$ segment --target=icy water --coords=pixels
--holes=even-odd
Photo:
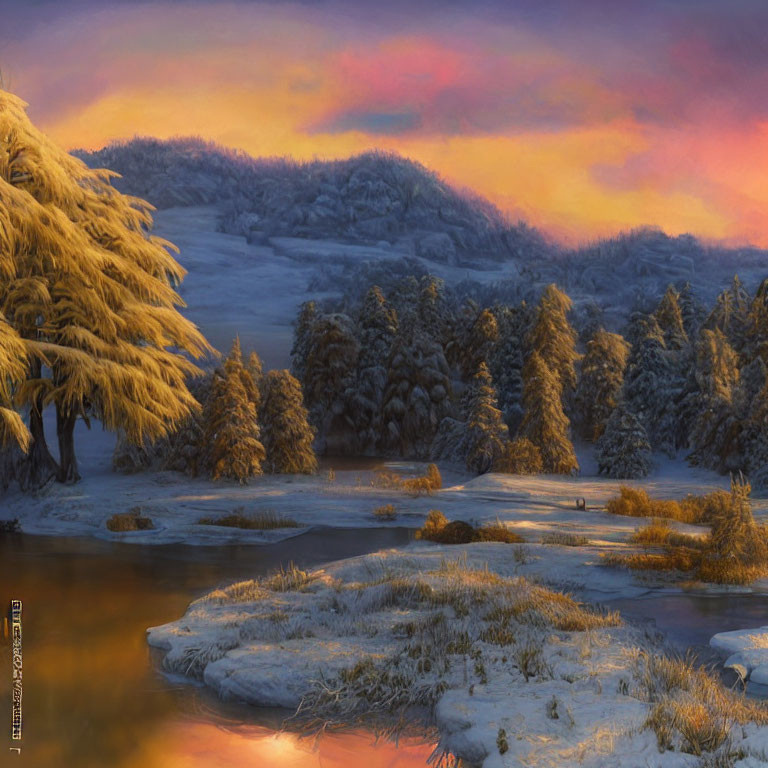
[[[4,612],[10,598],[23,599],[24,705],[24,734],[21,756],[10,751],[10,650],[6,643],[0,647],[0,765],[46,768],[105,766],[112,768],[212,768],[242,766],[274,768],[424,768],[432,746],[425,744],[376,744],[365,732],[324,737],[315,743],[273,730],[282,715],[221,702],[205,688],[168,680],[159,672],[158,657],[145,642],[145,628],[181,617],[190,601],[219,584],[263,574],[293,561],[301,567],[405,544],[413,534],[406,529],[393,529],[317,530],[272,546],[183,547],[116,544],[91,539],[0,535],[0,598]]]
[[[709,640],[715,633],[768,625],[768,594],[707,594],[685,593],[681,594],[658,594],[638,599],[624,599],[608,601],[605,606],[621,611],[624,618],[642,620],[651,619],[658,630],[664,633],[671,646],[679,650],[691,649],[706,661],[719,659],[709,647]]]

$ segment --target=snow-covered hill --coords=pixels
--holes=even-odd
[[[340,239],[357,243],[382,243],[405,246],[415,254],[440,263],[459,264],[479,259],[496,260],[548,255],[554,250],[539,233],[523,224],[512,226],[490,202],[469,192],[456,190],[420,164],[393,154],[370,152],[344,160],[298,163],[283,159],[258,159],[194,139],[179,139],[163,142],[152,139],[135,139],[127,143],[113,144],[95,153],[77,152],[89,165],[109,168],[123,175],[116,185],[123,191],[146,198],[159,208],[215,203],[222,207],[221,227],[225,232],[242,235],[257,243],[274,236]]]
[[[654,228],[643,228],[573,250],[562,249],[525,224],[510,225],[493,205],[472,193],[456,191],[423,166],[396,155],[372,152],[340,161],[298,163],[285,159],[258,159],[196,139],[136,139],[94,152],[75,152],[90,165],[110,168],[123,175],[115,184],[123,191],[145,198],[159,208],[156,231],[182,247],[181,262],[191,271],[184,288],[190,314],[219,346],[236,331],[259,338],[258,347],[277,364],[286,364],[291,321],[300,302],[308,298],[338,297],[341,307],[357,301],[371,283],[385,287],[403,275],[432,273],[442,277],[458,299],[469,295],[482,305],[535,299],[546,284],[556,282],[574,299],[578,318],[597,319],[612,331],[621,327],[632,307],[654,304],[670,282],[679,288],[689,281],[698,300],[709,306],[737,272],[749,290],[768,274],[768,252],[750,247],[731,249],[706,244],[689,235],[671,237]]]

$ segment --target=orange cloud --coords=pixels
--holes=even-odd
[[[514,218],[521,217],[573,244],[639,225],[655,224],[674,234],[689,232],[711,238],[768,245],[762,214],[768,203],[768,120],[738,86],[739,78],[755,89],[766,80],[766,66],[758,65],[753,74],[713,25],[696,38],[648,33],[647,23],[609,39],[559,27],[490,21],[455,10],[450,14],[394,14],[370,19],[344,14],[335,6],[210,2],[153,4],[151,12],[140,13],[134,4],[119,5],[98,14],[68,17],[54,28],[40,25],[0,50],[13,64],[16,90],[31,102],[31,116],[66,147],[97,148],[112,140],[139,135],[197,135],[259,155],[292,155],[299,159],[338,158],[377,147],[397,151],[427,164],[453,183],[487,196]]]

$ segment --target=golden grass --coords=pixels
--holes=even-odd
[[[689,524],[709,524],[720,514],[727,510],[732,503],[731,496],[728,492],[720,490],[701,496],[689,495],[680,501],[663,499],[652,499],[645,490],[622,485],[619,490],[619,495],[608,501],[606,508],[612,514],[627,516],[670,519]]]
[[[458,544],[479,542],[521,543],[525,540],[498,520],[494,523],[486,524],[479,527],[474,527],[463,521],[448,521],[444,514],[438,510],[430,510],[423,527],[416,532],[416,538],[446,544]]]
[[[141,515],[139,508],[135,508],[125,513],[116,513],[106,520],[106,525],[107,529],[113,532],[123,532],[154,529],[154,525],[150,517]]]
[[[629,538],[629,542],[648,547],[660,546],[685,547],[696,549],[703,549],[707,543],[706,537],[701,537],[679,532],[672,528],[667,520],[662,518],[654,518],[649,525],[637,529]]]
[[[430,462],[424,476],[408,479],[402,482],[403,489],[416,496],[423,494],[431,495],[433,491],[438,490],[442,488],[442,477],[436,464]]]
[[[634,669],[641,696],[653,706],[644,725],[655,732],[660,751],[673,749],[698,756],[714,752],[727,745],[732,727],[752,723],[762,726],[768,725],[768,707],[765,702],[752,699],[722,685],[715,675],[705,668],[696,666],[694,659],[690,656],[683,658],[650,653],[640,653]]]
[[[204,517],[199,520],[197,524],[230,527],[253,530],[268,530],[286,528],[295,528],[300,527],[298,522],[278,514],[273,511],[262,511],[248,514],[240,507],[229,514],[217,518],[211,517]]]
[[[397,513],[395,506],[392,504],[387,504],[376,508],[373,512],[374,517],[378,520],[383,521],[392,521],[396,519]]]

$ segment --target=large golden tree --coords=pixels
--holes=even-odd
[[[4,333],[14,341],[7,356],[0,335],[0,372],[3,376],[0,398],[12,396],[15,406],[28,409],[31,440],[23,482],[37,486],[55,474],[60,481],[78,480],[73,434],[77,418],[97,417],[109,429],[121,428],[132,441],[159,438],[198,406],[185,385],[186,377],[198,371],[192,360],[213,351],[198,330],[177,311],[184,304],[175,289],[186,273],[172,256],[173,244],[150,235],[153,207],[139,199],[123,195],[111,185],[112,172],[91,169],[52,142],[29,122],[23,101],[0,90],[0,311],[9,327]],[[45,442],[42,413],[47,404],[55,406],[60,462],[54,462]],[[18,439],[25,439],[17,420],[3,410],[3,425]]]

